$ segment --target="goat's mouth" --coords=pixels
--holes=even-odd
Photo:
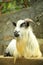
[[[19,34],[17,33],[18,34],[14,33],[14,37],[19,37]]]
[[[13,36],[18,37],[19,37],[19,34],[17,34]]]

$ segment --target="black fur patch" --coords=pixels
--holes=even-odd
[[[20,27],[26,27],[26,29],[29,25],[29,22],[25,22],[21,24]]]
[[[25,22],[21,24],[20,27],[24,27],[25,26]]]
[[[26,29],[29,25],[29,22],[24,23],[26,24]]]
[[[9,52],[8,53],[4,53],[5,58],[7,56],[12,56]]]

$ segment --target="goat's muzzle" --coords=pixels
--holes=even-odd
[[[14,35],[15,37],[19,37],[19,33],[16,31],[15,30]]]

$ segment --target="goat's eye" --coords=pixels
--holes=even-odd
[[[29,22],[25,22],[21,24],[20,27],[25,27],[26,29],[29,25]]]
[[[25,23],[22,23],[20,26],[20,27],[24,27],[25,25]]]

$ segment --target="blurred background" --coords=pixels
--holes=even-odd
[[[0,0],[0,14],[4,13],[8,13],[12,11],[17,11],[21,9],[26,8],[31,6],[35,3],[37,2],[38,3],[42,1],[43,1],[43,0]],[[37,6],[37,5],[36,4],[36,6]]]
[[[14,27],[12,24],[12,22],[16,22],[20,19],[30,18],[34,20],[33,21],[36,23],[34,25],[32,22],[31,26],[32,24],[34,34],[35,34],[38,39],[40,46],[40,48],[43,54],[43,0],[0,0],[0,55],[4,54],[4,52],[9,43],[14,37],[13,33]]]
[[[32,3],[30,2],[33,0],[0,0],[0,11],[1,9],[0,13],[8,13],[8,12],[20,10],[20,9],[29,7]],[[34,1],[35,3],[35,0]]]

